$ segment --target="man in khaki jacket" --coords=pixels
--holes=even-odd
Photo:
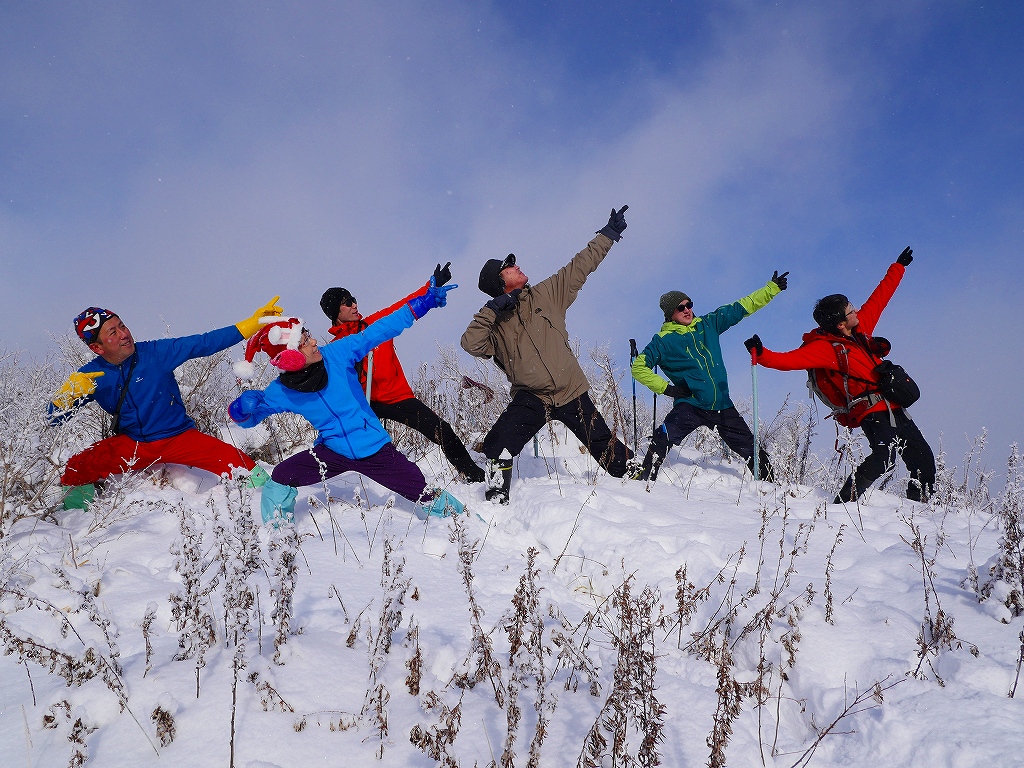
[[[510,380],[512,401],[483,440],[483,452],[489,460],[487,499],[508,504],[514,458],[549,418],[564,423],[611,475],[621,478],[632,455],[621,441],[614,438],[588,394],[589,384],[570,347],[565,315],[589,275],[596,270],[626,227],[624,216],[627,206],[612,211],[608,223],[562,270],[532,287],[511,253],[504,260],[490,259],[480,272],[479,288],[493,298],[477,313],[460,340],[463,348],[474,357],[491,358]]]

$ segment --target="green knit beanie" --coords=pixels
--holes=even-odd
[[[659,304],[664,314],[666,323],[671,321],[676,309],[681,302],[686,301],[690,301],[690,297],[681,291],[671,291],[661,296]]]

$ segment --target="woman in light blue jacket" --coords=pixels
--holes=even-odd
[[[290,457],[277,466],[262,491],[261,512],[265,522],[292,515],[298,486],[311,485],[347,471],[356,471],[412,501],[422,504],[428,513],[441,516],[462,511],[462,504],[445,491],[426,491],[426,480],[417,466],[394,447],[389,436],[366,401],[355,365],[380,344],[397,336],[432,308],[446,306],[446,293],[458,285],[438,287],[431,278],[430,290],[360,332],[334,342],[322,349],[297,318],[273,324],[252,338],[245,356],[250,361],[258,350],[272,355],[272,363],[284,372],[263,391],[252,390],[245,392],[228,407],[231,418],[242,427],[253,427],[274,413],[291,412],[304,416],[320,433],[313,448]]]

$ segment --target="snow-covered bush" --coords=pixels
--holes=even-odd
[[[51,399],[64,378],[60,366],[49,361],[41,363],[24,362],[15,354],[0,354],[0,538],[7,535],[14,523],[26,517],[42,518],[53,515],[61,506],[62,492],[60,481],[66,459],[89,443],[90,422],[95,416],[91,411],[50,428],[47,410]]]

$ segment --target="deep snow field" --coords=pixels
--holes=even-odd
[[[719,666],[700,656],[692,640],[713,626],[712,648],[728,647],[733,663],[723,669],[741,687],[756,680],[760,663],[766,694],[745,696],[724,752],[728,766],[1012,766],[1024,763],[1024,700],[1007,697],[1016,677],[1022,623],[994,599],[980,604],[967,579],[972,558],[983,578],[996,553],[1000,531],[981,513],[920,505],[875,489],[859,506],[833,505],[821,489],[755,484],[740,464],[674,450],[656,485],[609,478],[562,433],[556,446],[541,440],[541,459],[528,447],[518,461],[510,506],[485,503],[483,486],[448,485],[468,506],[462,520],[476,601],[505,686],[510,682],[509,636],[502,625],[534,547],[546,668],[547,727],[539,765],[574,766],[613,684],[619,610],[612,596],[627,579],[634,600],[651,587],[656,698],[664,706],[661,765],[707,766],[719,694]],[[472,617],[451,519],[417,519],[411,504],[350,473],[321,488],[302,489],[295,515],[301,546],[294,597],[294,629],[275,664],[269,565],[252,574],[263,618],[246,639],[245,668],[236,687],[234,765],[252,768],[327,766],[428,766],[438,764],[410,742],[411,729],[437,726],[441,713],[430,699],[453,708],[462,696],[460,727],[447,753],[462,767],[500,762],[509,725],[489,680],[459,689],[452,677],[471,670]],[[19,664],[17,655],[0,656],[0,765],[62,767],[72,760],[71,724],[81,719],[88,766],[229,766],[235,648],[225,645],[220,588],[206,598],[217,619],[217,636],[201,671],[198,699],[194,660],[174,661],[180,647],[168,596],[183,589],[170,546],[181,538],[175,504],[187,504],[210,552],[211,505],[224,505],[224,489],[207,473],[175,467],[131,492],[131,513],[96,531],[91,512],[66,512],[57,525],[23,519],[3,543],[3,583],[48,600],[56,611],[18,604],[8,591],[0,605],[9,632],[81,658],[87,644],[109,657],[111,647],[75,592],[59,585],[61,568],[74,588],[91,592],[119,655],[129,713],[99,676],[74,687],[36,662]],[[517,697],[522,712],[512,764],[526,766],[537,719],[532,677]],[[595,666],[598,687],[559,663],[555,631],[574,640]],[[953,621],[955,640],[920,649],[921,624],[940,610]],[[709,588],[681,631],[678,625],[677,570],[698,590]],[[382,744],[378,720],[367,708],[372,664],[382,689],[387,728]],[[378,629],[388,596],[402,618],[384,655]],[[174,740],[161,747],[151,715],[158,704],[174,718]],[[419,695],[410,694],[407,679],[416,645],[408,632],[417,625],[422,665]],[[770,631],[743,631],[776,591]],[[419,463],[430,479],[450,472],[435,453]],[[155,605],[149,671],[142,620]],[[279,694],[264,708],[250,671]],[[862,693],[861,702],[806,754],[822,732]],[[625,749],[634,757],[641,741],[629,716]],[[73,629],[62,637],[59,613],[66,614]],[[270,532],[258,530],[264,559]],[[381,578],[386,551],[391,575]]]

